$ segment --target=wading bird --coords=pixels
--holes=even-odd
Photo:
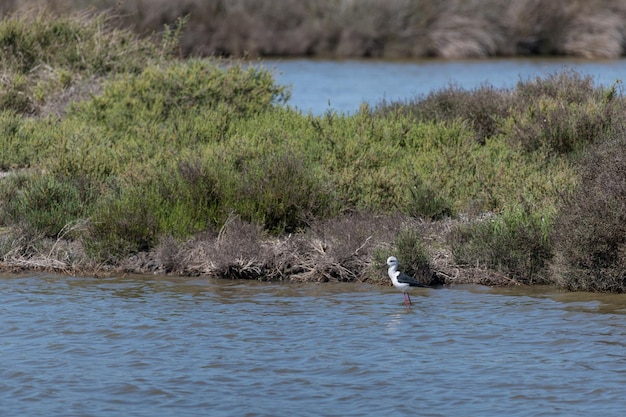
[[[393,284],[393,286],[403,292],[405,304],[408,310],[412,304],[410,296],[408,292],[411,287],[426,287],[417,281],[412,277],[398,270],[398,261],[396,257],[390,256],[387,260],[388,270],[388,274]]]

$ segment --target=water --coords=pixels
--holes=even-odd
[[[0,416],[173,416],[499,416],[622,416],[626,407],[626,295],[566,294],[551,288],[493,289],[474,286],[418,290],[413,296],[416,306],[406,314],[401,295],[391,288],[352,284],[287,284],[145,277],[96,278],[47,275],[0,276]],[[469,89],[486,82],[494,86],[511,87],[521,78],[540,76],[568,67],[593,76],[598,83],[608,85],[626,74],[626,61],[499,60],[474,62],[444,62],[308,61],[274,61],[279,83],[293,84],[292,106],[320,115],[326,111],[355,112],[363,101],[374,104],[383,99],[406,99],[455,83]]]
[[[559,292],[552,288],[497,289],[475,286],[415,290],[413,310],[406,314],[401,294],[391,288],[357,284],[290,284],[148,277],[78,278],[49,275],[0,276],[0,415],[14,416],[406,416],[478,415],[483,416],[621,416],[626,405],[626,296]]]
[[[495,87],[513,88],[518,81],[542,77],[565,70],[574,70],[584,75],[590,75],[598,85],[610,86],[618,79],[623,80],[626,76],[626,60],[589,61],[568,58],[558,59],[534,59],[502,59],[467,61],[447,61],[437,60],[394,62],[370,60],[356,60],[334,61],[294,59],[288,60],[266,61],[265,66],[274,70],[276,80],[282,85],[292,85],[292,97],[290,105],[303,111],[319,115],[329,110],[347,113],[352,113],[358,110],[361,103],[377,104],[382,100],[405,100],[437,90],[453,84],[470,90],[486,83]]]

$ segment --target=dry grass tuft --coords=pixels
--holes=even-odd
[[[45,271],[66,274],[73,274],[79,271],[83,272],[94,269],[90,264],[82,246],[78,241],[66,239],[67,235],[83,227],[85,222],[78,222],[65,227],[56,239],[49,239],[31,235],[23,230],[7,230],[0,232],[0,270],[13,272],[24,271]]]
[[[314,281],[320,282],[335,281],[364,281],[371,278],[373,266],[371,261],[373,250],[392,238],[397,219],[393,217],[354,213],[327,220],[317,220],[308,231],[278,238],[269,236],[258,226],[243,221],[236,217],[231,218],[218,235],[207,234],[181,244],[172,238],[163,239],[156,251],[159,262],[166,272],[187,275],[208,275],[226,278],[236,278],[262,280]]]

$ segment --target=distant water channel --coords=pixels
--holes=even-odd
[[[584,75],[590,75],[600,85],[611,86],[617,79],[626,80],[626,60],[589,61],[566,58],[560,59],[503,59],[464,61],[425,60],[421,61],[397,61],[356,60],[334,61],[298,59],[290,60],[264,60],[265,67],[275,70],[275,78],[279,83],[292,86],[292,97],[290,104],[306,113],[310,112],[318,116],[329,110],[354,114],[362,103],[376,104],[383,100],[406,100],[454,84],[466,89],[473,89],[483,84],[509,88],[514,87],[518,81],[568,70],[574,70]]]
[[[295,284],[147,277],[96,278],[31,275],[0,276],[0,416],[173,416],[556,416],[623,416],[626,405],[626,296],[562,292],[549,288],[492,289],[479,286],[463,286],[440,289],[419,289],[414,295],[415,308],[406,314],[401,295],[392,288],[355,284]]]

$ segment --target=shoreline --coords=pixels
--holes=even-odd
[[[92,275],[98,277],[128,274],[142,276],[199,277],[276,282],[351,282],[390,286],[384,263],[373,259],[373,250],[381,251],[381,256],[392,255],[391,242],[372,243],[369,235],[350,256],[337,260],[330,243],[321,241],[318,235],[306,233],[243,242],[242,246],[255,245],[259,249],[242,256],[242,253],[228,253],[241,238],[240,230],[236,230],[234,237],[227,232],[218,236],[201,235],[184,242],[164,241],[155,250],[139,252],[113,263],[100,263],[87,259],[80,242],[61,239],[39,242],[43,249],[29,255],[5,256],[5,260],[0,260],[0,273],[20,274],[32,272],[45,272],[70,276]],[[431,287],[471,284],[500,287],[529,285],[492,270],[478,266],[460,265],[453,263],[450,249],[445,246],[445,238],[452,225],[462,221],[449,219],[437,221],[425,221],[406,218],[402,220],[419,228],[425,241],[429,259],[430,273],[428,279],[422,276],[421,280]],[[6,228],[0,231],[0,238],[13,232]],[[238,222],[234,222],[235,229],[243,227]]]

